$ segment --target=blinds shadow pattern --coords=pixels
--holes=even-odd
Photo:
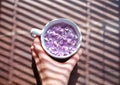
[[[0,0],[0,85],[35,85],[36,83],[31,66],[32,60],[31,52],[30,49],[33,39],[30,35],[29,31],[33,28],[37,28],[42,29],[46,23],[53,19],[58,18],[67,18],[72,20],[77,24],[80,26],[82,32],[83,38],[82,46],[81,46],[84,50],[83,54],[74,69],[69,80],[69,85],[120,85],[120,0],[71,0],[67,1],[63,0],[51,0],[53,1],[47,0]]]

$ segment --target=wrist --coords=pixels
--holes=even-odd
[[[46,78],[42,79],[42,85],[67,85],[68,84],[69,76],[66,76],[66,77],[63,75],[62,75],[58,78],[55,74],[56,78]],[[53,74],[53,76],[54,76],[54,75]]]
[[[42,81],[42,85],[68,85],[64,83],[56,80],[45,80],[47,81]]]

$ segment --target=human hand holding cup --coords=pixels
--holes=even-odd
[[[57,18],[59,19],[55,19],[47,23],[43,29],[42,30],[36,29],[38,28],[33,28],[31,31],[31,33],[33,37],[38,36],[40,36],[41,44],[43,48],[47,53],[47,54],[56,59],[65,59],[70,57],[78,51],[80,47],[82,39],[82,36],[80,28],[75,23],[70,20],[62,18]]]

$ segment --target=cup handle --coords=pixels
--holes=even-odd
[[[32,28],[30,33],[31,33],[32,38],[33,37],[40,36],[42,32],[43,31],[36,28]]]

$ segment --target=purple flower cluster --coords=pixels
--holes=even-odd
[[[46,47],[48,50],[50,52],[55,55],[60,56],[65,56],[70,54],[75,50],[78,40],[78,36],[73,27],[72,26],[65,23],[59,23],[57,24],[56,24],[50,27],[46,32],[44,36],[44,39]]]

